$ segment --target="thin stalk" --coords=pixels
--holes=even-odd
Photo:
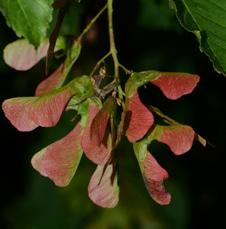
[[[153,106],[149,106],[149,107],[151,110],[152,111],[160,117],[164,119],[169,125],[183,125],[178,122],[174,120],[168,116],[164,114],[160,111],[161,110]],[[215,146],[200,135],[199,134],[195,132],[195,139],[199,142],[204,146],[206,146],[208,144],[213,147]]]
[[[159,110],[161,109],[157,109],[159,108],[153,106],[149,106],[151,110],[152,111],[158,115],[158,116],[162,118],[166,121],[169,123],[167,124],[174,125],[181,125],[181,124],[177,122],[168,116],[164,114]]]
[[[119,63],[119,67],[123,70],[124,70],[124,71],[127,75],[131,75],[133,71],[128,69],[123,65]]]
[[[66,78],[74,64],[78,57],[80,53],[81,47],[80,45],[81,41],[84,36],[89,30],[92,26],[102,14],[107,8],[107,4],[104,5],[104,6],[90,22],[85,28],[77,39],[75,39],[70,50],[69,49],[69,54],[64,62],[64,68],[63,73],[65,80]],[[73,49],[76,49],[78,53],[74,53]],[[74,54],[70,54],[71,51]]]
[[[89,30],[92,26],[102,14],[107,8],[108,6],[106,3],[104,6],[98,13],[90,22],[82,32],[78,38],[79,42],[83,37]]]
[[[114,73],[116,81],[117,82],[119,82],[119,62],[117,56],[117,51],[114,38],[113,21],[113,0],[109,0],[107,1],[108,15],[108,25],[109,33],[110,47],[110,51],[113,59],[114,65]]]
[[[97,62],[92,71],[90,74],[90,76],[93,76],[94,74],[101,64],[102,62],[103,64],[104,60],[108,58],[111,54],[110,50],[107,54],[106,54]]]

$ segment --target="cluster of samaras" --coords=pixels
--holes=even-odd
[[[161,167],[153,156],[148,150],[148,146],[154,140],[167,144],[174,154],[179,155],[189,151],[195,138],[205,145],[204,140],[189,126],[179,124],[161,113],[158,109],[144,104],[139,97],[138,88],[150,83],[158,87],[168,99],[174,100],[193,91],[199,80],[199,76],[183,73],[164,73],[156,71],[133,72],[129,77],[119,98],[119,85],[110,83],[111,87],[104,96],[100,96],[94,77],[84,76],[75,77],[69,84],[63,85],[64,78],[65,64],[63,64],[37,87],[35,96],[14,98],[4,101],[2,107],[6,117],[20,131],[31,131],[38,127],[51,127],[57,124],[63,112],[71,109],[75,110],[80,119],[74,128],[63,138],[51,144],[34,155],[32,159],[32,166],[43,175],[49,177],[57,186],[65,186],[69,184],[75,173],[83,153],[93,162],[98,165],[88,185],[88,194],[91,200],[97,205],[110,208],[116,206],[119,198],[118,173],[116,165],[118,158],[115,154],[115,150],[124,134],[133,145],[134,150],[146,186],[153,199],[160,204],[169,204],[171,195],[164,190],[163,182],[168,176],[167,171]],[[159,125],[155,120],[156,116],[160,116],[166,125]]]

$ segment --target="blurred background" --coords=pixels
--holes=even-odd
[[[145,101],[158,107],[167,114],[178,121],[191,126],[214,145],[204,148],[196,142],[191,151],[184,155],[179,157],[174,156],[166,146],[157,143],[151,146],[151,150],[159,162],[170,173],[170,178],[165,182],[166,188],[172,195],[172,203],[168,206],[159,206],[148,196],[131,146],[124,138],[118,149],[120,156],[119,170],[120,196],[120,201],[116,209],[102,209],[96,206],[88,199],[87,186],[91,175],[95,168],[84,156],[74,178],[69,186],[65,188],[58,188],[49,180],[39,175],[32,167],[30,163],[32,155],[44,147],[65,135],[72,127],[70,113],[64,114],[59,124],[53,128],[40,128],[28,133],[18,132],[6,119],[1,110],[0,119],[1,134],[0,195],[0,228],[5,229],[133,229],[167,229],[226,228],[225,166],[226,160],[226,107],[225,103],[226,93],[226,79],[214,71],[211,63],[206,56],[199,51],[198,43],[195,37],[181,28],[174,15],[169,9],[167,0],[115,0],[115,31],[116,41],[120,61],[129,69],[137,71],[148,70],[177,71],[195,73],[201,75],[201,81],[193,93],[176,101],[168,101],[156,88],[149,88],[141,93]],[[19,96],[32,96],[37,85],[44,77],[44,60],[27,72],[19,72],[12,69],[5,64],[2,58],[3,49],[9,43],[17,39],[13,31],[8,28],[2,15],[0,15],[0,93],[1,102],[7,98]],[[81,55],[73,70],[72,74],[89,74],[96,62],[107,52],[109,47],[107,33],[106,14],[92,28],[84,41]],[[79,4],[75,2],[67,14],[60,34],[69,36],[80,33],[89,20],[94,16],[105,2],[96,0],[83,0]],[[63,60],[55,58],[52,65],[56,66]]]

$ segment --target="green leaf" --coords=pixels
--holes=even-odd
[[[53,2],[53,0],[10,0],[4,1],[6,0],[0,0],[0,10],[6,18],[8,26],[12,28],[16,33],[18,37],[25,37],[32,44],[37,47],[43,41],[46,36],[46,32],[52,19],[52,9],[51,5]]]
[[[226,1],[224,0],[175,0],[170,0],[171,7],[175,9],[178,18],[183,27],[189,31],[194,33],[197,37],[200,43],[200,50],[204,52],[208,56],[212,62],[216,71],[225,75],[226,75]]]

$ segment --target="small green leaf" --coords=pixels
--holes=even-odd
[[[0,10],[6,18],[8,26],[12,28],[16,33],[18,37],[25,37],[32,44],[37,47],[43,41],[46,36],[46,32],[52,19],[52,10],[53,12],[52,6],[53,0],[6,0],[8,1],[2,0],[0,3]]]
[[[189,31],[194,33],[197,37],[200,44],[200,50],[204,52],[208,56],[212,62],[216,71],[225,75],[226,75],[226,19],[226,0],[216,0],[218,1],[210,0],[170,0],[171,7],[175,9],[178,18],[183,27]]]

